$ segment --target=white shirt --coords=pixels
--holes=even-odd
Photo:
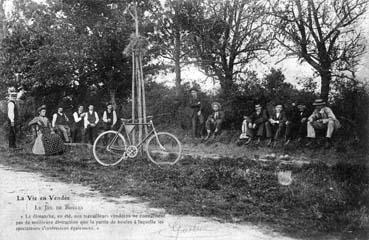
[[[96,119],[94,123],[90,123],[88,120],[88,114],[92,114],[92,112],[90,111],[87,112],[89,113],[85,115],[84,120],[84,126],[86,129],[88,125],[91,124],[95,124],[95,125],[99,122],[99,118],[97,113],[96,112],[95,110],[94,112],[95,116],[95,120]]]
[[[14,123],[15,117],[15,112],[14,114],[15,106],[14,102],[10,102],[12,101],[8,102],[8,117],[12,123],[13,121]]]
[[[117,121],[117,116],[115,110],[112,110],[113,114],[112,125],[115,125]],[[105,110],[103,114],[103,121],[106,123],[108,123],[107,114],[107,110]]]
[[[83,117],[82,116],[78,116],[78,113],[76,112],[74,112],[73,115],[74,120],[76,123],[81,121],[82,119],[83,121]],[[83,114],[82,112],[81,114]]]

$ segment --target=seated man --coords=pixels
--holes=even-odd
[[[205,140],[209,139],[212,134],[214,139],[215,137],[215,136],[219,134],[222,129],[222,125],[225,116],[224,111],[221,111],[221,107],[220,103],[216,102],[213,102],[212,104],[212,108],[213,112],[208,118],[206,122],[206,125],[207,135],[205,139]]]
[[[114,129],[115,125],[117,122],[117,117],[116,112],[113,108],[113,106],[111,103],[107,103],[107,109],[104,111],[103,115],[104,129],[105,131],[109,130]]]
[[[307,106],[303,103],[297,103],[295,108],[291,110],[290,114],[286,114],[287,116],[286,127],[286,131],[285,136],[286,140],[285,145],[288,145],[292,138],[296,137],[299,143],[306,135],[306,126],[307,120],[309,116],[306,107]]]
[[[64,141],[68,143],[70,142],[70,135],[71,133],[70,128],[68,125],[69,120],[67,116],[64,114],[62,106],[59,106],[57,111],[58,112],[53,115],[52,124],[52,126],[53,128],[61,133]]]
[[[285,127],[285,124],[287,120],[285,112],[284,113],[282,104],[276,104],[275,106],[275,110],[266,123],[266,133],[267,137],[269,140],[267,145],[269,146],[272,144],[273,140],[276,141],[279,139],[282,134]],[[276,144],[276,143],[277,142],[273,143]]]
[[[335,116],[331,108],[327,107],[325,102],[321,99],[316,99],[313,104],[314,107],[315,105],[315,109],[311,116],[308,118],[307,125],[307,136],[310,140],[307,144],[307,146],[311,145],[316,137],[316,134],[315,129],[327,129],[326,133],[326,137],[325,148],[329,148],[331,145],[331,138],[333,134],[333,133],[336,129],[340,128],[340,123]]]
[[[255,132],[258,139],[258,143],[259,143],[264,133],[265,123],[268,119],[267,111],[262,108],[261,104],[255,104],[255,111],[249,117],[245,116],[244,115],[244,120],[242,124],[242,132],[240,136],[240,140],[246,140],[245,144],[248,144],[255,136]]]

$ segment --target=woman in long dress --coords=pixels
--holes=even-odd
[[[63,141],[53,130],[50,122],[46,116],[46,106],[44,105],[37,109],[39,116],[37,116],[29,122],[29,126],[36,124],[35,125],[37,136],[35,142],[32,149],[32,153],[39,155],[49,155],[60,154],[64,152],[64,145]]]

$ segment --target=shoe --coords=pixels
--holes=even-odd
[[[244,145],[248,145],[252,140],[253,139],[249,138],[245,141]]]
[[[267,143],[267,146],[271,146],[271,145],[273,141],[272,139],[269,139]]]
[[[313,140],[309,140],[305,145],[305,147],[311,147],[314,143],[314,141]]]
[[[208,134],[204,139],[204,141],[206,141],[210,138],[211,134]]]
[[[289,138],[284,144],[286,146],[288,146],[291,141]]]

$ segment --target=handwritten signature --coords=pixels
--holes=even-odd
[[[170,227],[168,228],[174,232],[179,233],[183,233],[199,231],[206,231],[208,230],[204,230],[202,226],[200,226],[200,224],[185,225],[176,223],[171,223],[167,225]]]

